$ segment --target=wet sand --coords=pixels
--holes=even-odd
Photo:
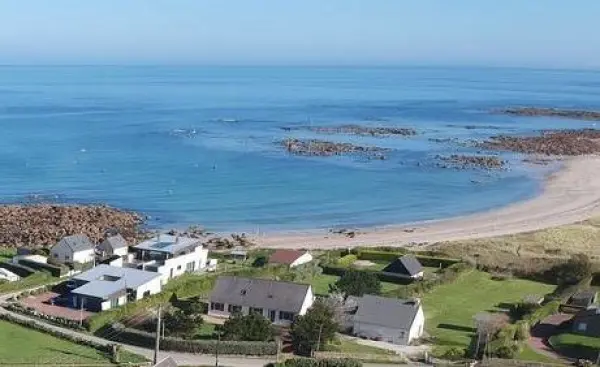
[[[322,230],[259,234],[254,240],[262,247],[323,249],[363,246],[406,246],[412,243],[432,243],[442,241],[491,237],[538,230],[577,222],[600,214],[600,156],[582,156],[564,159],[562,169],[547,178],[541,193],[532,199],[487,212],[448,219],[372,228],[359,229],[359,233],[352,239],[343,234],[335,234]]]

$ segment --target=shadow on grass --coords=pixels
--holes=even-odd
[[[439,328],[457,331],[472,333],[476,332],[476,328],[459,325],[441,323],[436,326]]]
[[[89,355],[78,353],[74,351],[69,351],[55,348],[51,347],[47,347],[43,349],[45,349],[54,353],[59,354],[66,355],[74,357],[74,360],[80,361],[81,359],[96,361],[101,359],[96,359],[94,358]],[[99,351],[98,352],[99,354],[105,357],[109,356],[108,355]]]

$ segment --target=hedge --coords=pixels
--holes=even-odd
[[[69,268],[65,266],[61,266],[37,262],[29,260],[23,259],[19,261],[19,264],[24,265],[32,269],[40,271],[48,271],[52,276],[57,277],[61,277],[69,272]]]
[[[358,360],[354,359],[346,358],[334,358],[320,359],[298,358],[291,358],[280,364],[280,366],[285,367],[362,367],[362,362]]]
[[[15,303],[11,303],[4,307],[11,311],[29,316],[31,316],[39,319],[59,326],[71,328],[77,330],[85,330],[78,321],[73,320],[61,317],[49,315],[44,314],[34,309],[29,307],[25,307],[20,304]]]
[[[391,262],[408,253],[404,251],[397,251],[393,252],[373,250],[360,250],[357,255],[358,259],[362,260],[377,261],[387,261]],[[443,257],[419,255],[420,254],[413,253],[413,254],[423,266],[432,267],[440,267],[445,268],[462,261],[460,259],[456,259]]]
[[[36,271],[35,270],[29,267],[17,264],[10,263],[4,262],[0,262],[0,268],[3,268],[8,270],[12,272],[21,277],[26,277],[34,273]]]
[[[358,259],[356,255],[350,254],[348,254],[338,259],[337,264],[340,266],[345,267],[349,267],[354,264],[354,262]]]
[[[323,274],[330,275],[338,276],[342,276],[345,272],[350,271],[360,272],[365,274],[370,273],[376,274],[379,280],[383,282],[396,283],[394,284],[406,285],[410,284],[414,282],[414,280],[407,278],[399,277],[388,273],[384,273],[380,271],[365,269],[349,269],[344,267],[336,266],[328,266],[326,265],[322,267],[323,271]]]
[[[215,340],[186,340],[170,337],[161,338],[160,345],[161,350],[189,353],[206,354],[215,354],[218,348],[220,354],[229,355],[252,355],[256,356],[265,355],[276,355],[278,347],[276,342],[217,341]],[[153,348],[155,341],[155,334],[150,333],[139,330],[128,328],[121,324],[116,323],[107,327],[104,334],[113,340],[146,348]]]

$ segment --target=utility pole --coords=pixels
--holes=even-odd
[[[218,367],[219,367],[219,349],[221,336],[221,332],[219,331],[217,331],[217,343],[215,351],[215,366]]]
[[[154,365],[158,364],[158,358],[160,341],[161,329],[161,307],[159,304],[157,312],[157,322],[156,329],[155,346],[153,362]]]

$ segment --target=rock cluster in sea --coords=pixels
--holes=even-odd
[[[355,154],[378,159],[385,159],[384,152],[389,151],[389,149],[375,146],[362,146],[349,143],[345,143],[326,141],[314,139],[299,139],[292,138],[281,141],[281,145],[290,153],[295,155],[312,156],[319,156],[324,157],[329,156],[349,154]]]
[[[492,169],[502,169],[506,164],[507,162],[496,156],[492,156],[486,155],[487,156],[475,155],[462,155],[455,154],[448,156],[437,156],[435,157],[444,163],[438,164],[439,167],[446,168],[471,169],[474,168],[491,170]]]
[[[128,242],[132,243],[143,237],[143,233],[138,229],[145,218],[135,213],[99,205],[86,206],[82,205],[72,206],[39,204],[41,205],[10,205],[0,206],[0,246],[7,247],[18,247],[23,246],[33,248],[37,248],[53,246],[66,235],[81,234],[87,235],[94,243],[99,243],[109,232],[117,232],[124,236]]]
[[[556,155],[575,156],[600,153],[600,130],[592,129],[581,129],[579,130],[564,130],[544,131],[540,136],[527,136],[523,137],[502,135],[493,137],[488,141],[481,143],[480,147],[493,150],[501,150],[532,154]]]
[[[348,134],[372,136],[388,136],[392,135],[409,136],[416,135],[417,133],[415,129],[402,127],[388,127],[366,126],[351,124],[336,126],[308,127],[309,129],[317,133],[336,134]]]
[[[499,110],[498,113],[521,116],[539,116],[554,117],[587,120],[600,120],[600,112],[596,111],[574,110],[566,110],[551,108],[521,107],[523,108],[510,108]]]

